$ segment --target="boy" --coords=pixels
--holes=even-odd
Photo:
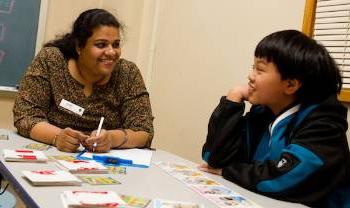
[[[279,199],[301,203],[311,206],[331,206],[335,201],[337,206],[344,202],[337,198],[339,193],[345,194],[344,189],[341,185],[345,183],[348,172],[349,152],[346,136],[347,124],[347,109],[336,99],[342,84],[339,69],[324,47],[300,32],[293,30],[287,30],[273,33],[264,38],[256,47],[253,70],[249,74],[249,82],[247,86],[242,86],[231,89],[226,97],[222,97],[220,103],[213,113],[209,121],[207,138],[203,148],[202,156],[207,163],[200,166],[201,170],[221,175],[231,181],[253,191]],[[244,115],[244,101],[248,101],[253,105],[248,113]]]

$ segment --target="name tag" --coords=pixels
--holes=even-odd
[[[81,116],[82,116],[85,109],[75,104],[64,99],[62,99],[59,106],[60,106],[65,109],[77,114]]]

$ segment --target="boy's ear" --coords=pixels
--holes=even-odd
[[[301,83],[298,79],[287,79],[286,81],[286,85],[285,92],[287,95],[291,95],[296,93],[299,88],[300,88],[302,84]]]

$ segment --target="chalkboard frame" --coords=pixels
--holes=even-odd
[[[35,46],[35,55],[39,52],[44,42],[45,36],[45,29],[47,17],[48,10],[49,4],[49,0],[41,0],[40,3],[40,10],[38,24],[37,34]],[[18,91],[17,87],[9,86],[4,86],[0,84],[0,93],[1,91],[0,95],[4,93],[15,93]]]

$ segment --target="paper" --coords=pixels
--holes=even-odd
[[[112,150],[109,151],[111,152],[105,153],[95,153],[87,152],[81,155],[80,158],[83,158],[92,159],[94,154],[100,156],[105,156],[118,157],[123,159],[132,160],[134,164],[130,166],[143,167],[149,167],[151,162],[152,155],[152,151],[150,150],[139,149],[133,148],[135,149]]]

